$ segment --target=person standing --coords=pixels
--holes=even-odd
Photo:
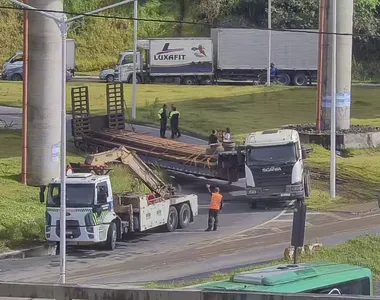
[[[220,189],[216,186],[211,192],[211,187],[208,183],[206,186],[210,195],[211,195],[211,199],[209,207],[208,222],[208,226],[206,230],[204,231],[212,231],[210,230],[216,231],[218,227],[218,217],[219,213],[222,209],[223,205],[223,197],[220,193]]]
[[[172,110],[169,115],[169,117],[171,128],[172,133],[171,138],[180,137],[181,135],[179,128],[179,122],[180,114],[178,110],[177,112],[176,106],[175,108],[173,105]]]
[[[165,103],[162,108],[159,110],[158,115],[160,122],[160,137],[162,138],[166,138],[165,133],[166,135],[167,123],[167,117],[168,119],[167,112],[167,107]]]
[[[227,127],[225,132],[223,134],[223,142],[231,142],[231,136],[230,129],[231,128]]]
[[[219,142],[217,134],[217,131],[214,129],[209,137],[209,145],[214,144],[220,143]]]

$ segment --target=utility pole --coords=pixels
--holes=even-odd
[[[271,65],[271,57],[272,39],[272,22],[271,18],[272,4],[272,0],[268,0],[268,59],[267,78],[267,85],[270,86],[270,77]]]
[[[336,22],[336,50],[339,54],[336,58],[336,121],[336,130],[350,129],[351,90],[352,49],[353,15],[353,0],[337,0]],[[321,125],[321,130],[330,130],[331,126],[331,84],[332,80],[331,76],[332,60],[332,31],[333,22],[332,1],[328,0],[325,6],[325,12],[327,19],[324,38],[326,42],[324,45],[323,62],[322,106]]]
[[[29,24],[28,17],[28,12],[25,9],[23,19],[23,78],[23,94],[22,117],[22,180],[22,184],[27,184],[27,119],[28,97],[28,88],[27,90],[28,82],[28,57],[29,47],[28,37],[29,33],[28,24]],[[24,4],[28,4],[28,0],[24,0]]]
[[[29,56],[28,63],[24,67],[28,74],[28,78],[22,78],[27,82],[26,90],[28,91],[27,100],[28,106],[27,113],[23,121],[28,121],[23,127],[27,128],[26,134],[27,138],[27,149],[26,180],[29,186],[45,186],[53,178],[59,177],[60,124],[59,120],[60,116],[60,100],[62,75],[60,71],[61,67],[61,55],[60,32],[53,19],[41,17],[38,13],[29,10],[29,29],[28,36]],[[29,5],[38,9],[63,11],[63,0],[28,0]]]
[[[134,55],[133,64],[133,77],[132,98],[132,119],[136,119],[137,100],[136,99],[136,85],[137,73],[136,75],[137,69],[136,71],[137,65],[137,29],[138,24],[137,20],[138,16],[138,1],[134,0],[134,19],[133,44],[133,57]]]
[[[38,21],[45,25],[44,21],[49,20],[54,21],[57,25],[50,24],[46,25],[49,27],[59,28],[58,32],[50,31],[55,34],[49,35],[47,41],[54,40],[58,37],[58,41],[60,40],[61,51],[57,51],[62,55],[58,60],[61,67],[54,70],[60,75],[60,88],[57,90],[61,91],[60,99],[61,105],[61,120],[60,124],[54,119],[48,119],[45,117],[45,122],[50,120],[50,123],[57,124],[60,129],[60,168],[60,178],[61,182],[60,187],[60,279],[62,283],[66,283],[66,71],[66,46],[67,34],[70,24],[74,21],[82,18],[86,16],[86,14],[92,15],[133,1],[134,0],[126,0],[101,8],[68,19],[64,13],[61,13],[59,17],[55,14],[37,10],[40,9],[16,0],[9,0],[13,3],[30,10],[34,13],[41,14],[47,18],[38,18],[36,15],[34,26],[41,30],[41,43],[47,38],[44,35],[43,28],[37,26],[41,24]],[[45,79],[46,74],[41,71],[42,79]],[[39,85],[39,89],[45,89],[47,87]],[[50,0],[43,0],[50,3],[55,2]],[[45,134],[50,134],[49,130],[46,130]],[[39,55],[45,54],[44,52],[40,52]],[[47,83],[49,82],[49,78],[46,77]],[[50,103],[54,106],[58,103]],[[38,69],[39,65],[33,66]],[[59,39],[59,31],[60,33],[61,39]],[[33,109],[38,109],[38,105]],[[38,2],[41,0],[32,0]],[[45,10],[49,9],[44,7]],[[63,7],[60,9],[62,11]]]

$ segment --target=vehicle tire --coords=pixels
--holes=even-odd
[[[190,223],[191,217],[191,213],[190,206],[186,203],[182,204],[179,211],[179,217],[178,228],[183,229],[187,227]]]
[[[185,77],[182,81],[182,84],[185,85],[192,85],[196,84],[196,79],[193,77],[187,76],[189,77]]]
[[[106,81],[109,83],[113,83],[114,81],[114,75],[107,75],[106,77]]]
[[[258,80],[260,84],[266,84],[267,82],[267,77],[266,73],[263,73],[258,76]]]
[[[311,188],[310,175],[309,171],[306,171],[306,172],[304,180],[304,184],[305,198],[309,198],[311,194]]]
[[[281,73],[277,76],[277,80],[280,85],[282,85],[289,86],[291,82],[291,79],[289,75],[285,73]]]
[[[252,209],[257,209],[258,205],[257,201],[250,201],[249,203],[249,207]]]
[[[177,209],[173,206],[172,205],[169,209],[169,211],[167,223],[167,230],[170,232],[174,232],[178,226],[178,213]]]
[[[301,73],[298,73],[294,76],[293,83],[295,86],[306,86],[308,83],[308,78],[305,73],[299,72]]]
[[[142,83],[141,82],[141,78],[138,74],[136,77],[136,84]],[[128,79],[128,83],[131,84],[133,84],[133,76],[130,76]]]
[[[11,76],[11,78],[12,81],[22,81],[23,79],[22,75],[21,74],[17,74],[17,73]]]
[[[110,223],[107,235],[107,240],[105,243],[105,249],[111,251],[112,251],[116,248],[117,234],[116,224],[113,222],[111,223]]]

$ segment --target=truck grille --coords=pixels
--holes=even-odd
[[[254,176],[255,185],[258,187],[262,187],[281,186],[290,185],[291,183],[291,175],[283,175],[279,176],[275,176],[261,177],[256,177]]]
[[[75,220],[67,220],[66,223],[66,229],[67,233],[66,236],[68,239],[71,238],[77,238],[81,235],[79,221]],[[60,222],[58,219],[56,222],[56,234],[59,238],[60,234]]]

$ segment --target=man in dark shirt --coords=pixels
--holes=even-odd
[[[209,137],[209,145],[212,144],[214,144],[219,143],[217,135],[217,131],[216,130],[212,130],[212,134]]]
[[[176,107],[172,107],[172,110],[169,115],[170,124],[172,132],[171,138],[180,137],[181,135],[179,128],[179,121],[180,115],[179,111],[177,111]]]
[[[165,103],[162,108],[159,110],[158,115],[160,122],[160,134],[161,138],[166,138],[165,133],[166,133],[167,123],[167,117],[168,119],[167,112],[167,107]]]

